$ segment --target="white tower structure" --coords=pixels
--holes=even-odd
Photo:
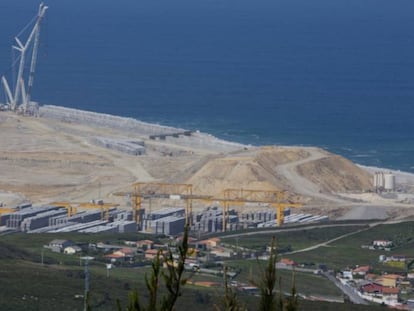
[[[386,173],[379,171],[374,173],[373,180],[374,187],[376,191],[376,192],[389,191],[394,191],[396,182],[395,179],[395,175],[391,172]]]
[[[389,172],[384,174],[384,189],[387,191],[394,191],[395,189],[395,175],[393,173]]]
[[[375,172],[374,175],[374,182],[373,180],[374,187],[376,192],[381,192],[384,188],[384,173],[382,172]]]
[[[38,13],[34,20],[35,22],[33,27],[24,45],[17,35],[15,38],[16,44],[11,47],[20,53],[19,58],[19,67],[15,84],[15,88],[13,92],[4,76],[1,77],[2,83],[6,94],[7,102],[10,110],[15,111],[18,109],[22,109],[23,113],[26,113],[29,104],[31,99],[31,92],[33,84],[37,58],[40,32],[40,26],[43,19],[48,8],[44,3],[40,3]],[[25,74],[26,56],[27,58],[26,52],[30,51],[31,47],[31,53],[30,66],[28,76],[27,88],[26,89]]]

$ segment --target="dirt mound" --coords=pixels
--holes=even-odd
[[[329,192],[363,191],[372,188],[371,181],[372,177],[367,171],[360,168],[348,160],[340,156],[332,154],[324,158],[302,164],[297,167],[298,173],[319,186],[321,190]]]
[[[297,169],[299,174],[311,182],[316,184],[320,190],[329,192],[352,191],[361,191],[370,187],[371,175],[342,157],[330,154],[322,150],[317,151],[324,157],[315,161],[311,159],[310,149],[297,147],[265,147],[258,149],[250,150],[212,159],[208,161],[184,182],[193,184],[194,193],[220,195],[225,188],[268,190],[287,190],[300,195],[300,185],[293,186],[293,182],[297,182],[282,174],[278,168],[287,165],[298,163]],[[305,161],[309,157],[309,162]]]
[[[224,189],[231,188],[241,189],[239,188],[262,190],[285,190],[288,184],[288,180],[283,177],[278,175],[275,170],[278,165],[306,158],[308,154],[304,149],[300,150],[278,147],[265,147],[260,149],[246,150],[221,157],[210,159],[189,178],[184,182],[193,184],[194,193],[220,195]]]

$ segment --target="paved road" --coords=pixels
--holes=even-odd
[[[267,230],[241,233],[234,234],[230,235],[226,235],[221,238],[234,238],[244,236],[251,236],[256,235],[276,233],[289,232],[304,230],[308,230],[322,228],[336,227],[357,226],[365,226],[368,224],[364,223],[359,223],[337,224],[322,224],[318,223],[320,224],[311,224],[311,225],[292,228],[287,228],[281,229],[275,228]],[[344,237],[343,236],[336,238],[338,239],[342,237]]]
[[[372,228],[372,226],[370,226],[365,228],[348,233],[327,241],[313,246],[298,250],[287,253],[284,254],[293,254],[297,253],[310,251],[318,248],[324,246],[326,246],[331,243],[346,237],[362,232],[368,230]]]
[[[322,272],[322,276],[323,275],[336,285],[342,292],[348,296],[353,303],[357,304],[361,304],[368,305],[368,303],[357,294],[355,289],[350,286],[346,285],[344,285],[332,275],[326,272]]]
[[[321,274],[338,287],[344,294],[348,296],[353,303],[358,304],[365,304],[363,305],[369,304],[364,300],[356,293],[355,289],[350,286],[346,285],[344,285],[332,275],[330,273],[326,272],[321,272]],[[311,269],[301,268],[295,267],[294,270],[300,272],[310,273],[314,273],[315,269]],[[283,264],[277,263],[276,266],[277,269],[292,270],[293,270],[293,266],[287,266]]]

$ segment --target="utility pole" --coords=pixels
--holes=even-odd
[[[90,287],[90,278],[89,265],[89,261],[94,259],[94,257],[86,256],[85,257],[81,257],[81,259],[85,261],[85,271],[84,269],[85,276],[85,280],[84,299],[84,307],[83,311],[88,311],[88,302]]]

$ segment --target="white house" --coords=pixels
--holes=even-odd
[[[74,244],[73,242],[69,240],[55,239],[56,240],[52,240],[47,247],[53,251],[54,252],[58,252],[58,253],[62,252],[65,248],[73,245]]]
[[[82,250],[79,246],[73,245],[74,246],[69,246],[65,248],[64,249],[64,253],[67,254],[71,255],[81,252]]]

